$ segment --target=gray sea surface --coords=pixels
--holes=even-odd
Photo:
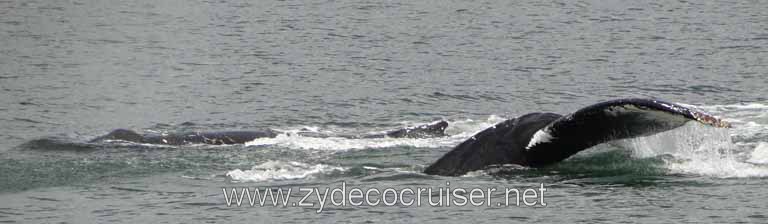
[[[768,223],[768,49],[768,1],[397,1],[186,1],[0,0],[0,223],[425,223],[517,223]],[[550,168],[516,170],[501,176],[479,172],[459,177],[421,175],[423,169],[472,134],[505,119],[540,111],[565,114],[598,102],[625,97],[655,98],[685,104],[728,120],[735,127],[723,130],[690,125],[660,135],[596,146]],[[228,206],[221,188],[243,187],[264,188],[340,187],[343,181],[348,187],[373,188],[457,187],[470,188],[546,188],[546,206],[327,206],[318,214],[318,207]],[[121,143],[92,144],[87,141],[120,127],[147,133],[267,129],[288,131],[307,130],[327,134],[356,134],[377,132],[441,120],[449,122],[448,137],[421,139],[359,139],[306,137],[291,135],[228,146],[187,145],[173,146]]]

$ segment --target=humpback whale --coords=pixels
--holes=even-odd
[[[282,133],[278,131],[269,129],[253,131],[230,131],[208,132],[188,132],[164,134],[140,134],[134,131],[126,129],[117,129],[105,135],[92,139],[90,143],[112,140],[129,141],[129,142],[168,145],[203,144],[219,145],[234,144],[241,144],[259,138],[273,138]],[[394,138],[424,138],[445,136],[445,131],[448,125],[447,121],[440,121],[432,123],[389,131],[379,134],[372,134],[359,136],[355,135],[340,136],[340,137],[357,138],[383,138],[387,137]],[[312,133],[307,133],[310,135],[317,135]]]
[[[465,174],[470,171],[480,170],[490,166],[510,164],[531,167],[543,167],[563,160],[578,152],[599,144],[615,140],[645,136],[677,128],[689,121],[695,121],[710,126],[728,128],[730,124],[711,115],[677,104],[651,99],[619,99],[599,103],[586,107],[565,116],[553,113],[531,113],[501,122],[476,134],[458,145],[424,170],[424,173],[432,175],[456,176]]]

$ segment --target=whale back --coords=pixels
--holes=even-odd
[[[526,164],[524,152],[525,147],[534,133],[562,116],[552,113],[531,113],[519,117],[501,122],[476,134],[469,139],[461,143],[430,166],[425,169],[424,173],[435,175],[442,175],[451,176],[462,175],[470,171],[482,169],[490,165],[499,164]]]
[[[143,143],[174,145],[197,144],[223,145],[232,144],[242,144],[258,138],[273,138],[277,136],[277,133],[269,129],[256,131],[232,131],[210,132],[189,132],[160,135],[152,135],[144,137]]]
[[[116,129],[111,132],[105,135],[96,138],[88,142],[96,142],[108,140],[118,140],[134,142],[142,142],[144,137],[140,134],[134,131],[126,129]]]
[[[398,138],[421,138],[440,137],[445,136],[445,130],[448,125],[448,121],[441,120],[441,121],[429,124],[426,124],[413,127],[409,127],[392,131],[390,131],[385,134],[387,137]]]

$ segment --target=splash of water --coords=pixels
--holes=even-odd
[[[310,164],[292,161],[274,161],[270,160],[261,164],[255,165],[249,170],[242,171],[244,170],[237,169],[227,172],[226,176],[237,182],[250,182],[273,181],[299,179],[311,179],[317,175],[328,174],[335,172],[342,172],[346,170],[346,168],[322,164]]]
[[[690,122],[677,129],[649,136],[624,140],[617,142],[621,146],[631,149],[633,156],[643,158],[664,155],[672,155],[673,159],[665,160],[668,169],[673,173],[701,175],[722,178],[745,177],[763,177],[768,176],[768,167],[758,165],[744,161],[740,161],[733,153],[739,149],[732,141],[729,129],[715,128],[705,126],[695,122]]]

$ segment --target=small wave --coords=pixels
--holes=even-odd
[[[716,105],[703,105],[699,106],[695,105],[690,105],[679,103],[679,104],[683,105],[696,107],[702,109],[711,110],[715,112],[729,111],[742,110],[760,110],[764,111],[768,110],[768,105],[760,103],[742,103],[738,104]]]
[[[348,169],[341,167],[322,164],[317,164],[313,165],[294,161],[270,161],[254,166],[249,170],[242,171],[244,170],[237,169],[227,172],[226,176],[237,182],[251,182],[274,181],[300,179],[309,179],[318,175],[329,174],[336,172],[342,172]]]
[[[768,105],[760,103],[743,103],[739,104],[717,105],[696,105],[680,104],[682,105],[699,109],[718,116],[722,116],[726,120],[730,122],[735,123],[737,127],[743,123],[754,122],[764,125],[768,124]]]
[[[758,164],[768,164],[768,143],[764,142],[760,142],[755,148],[751,154],[750,158],[746,161],[748,162]]]

